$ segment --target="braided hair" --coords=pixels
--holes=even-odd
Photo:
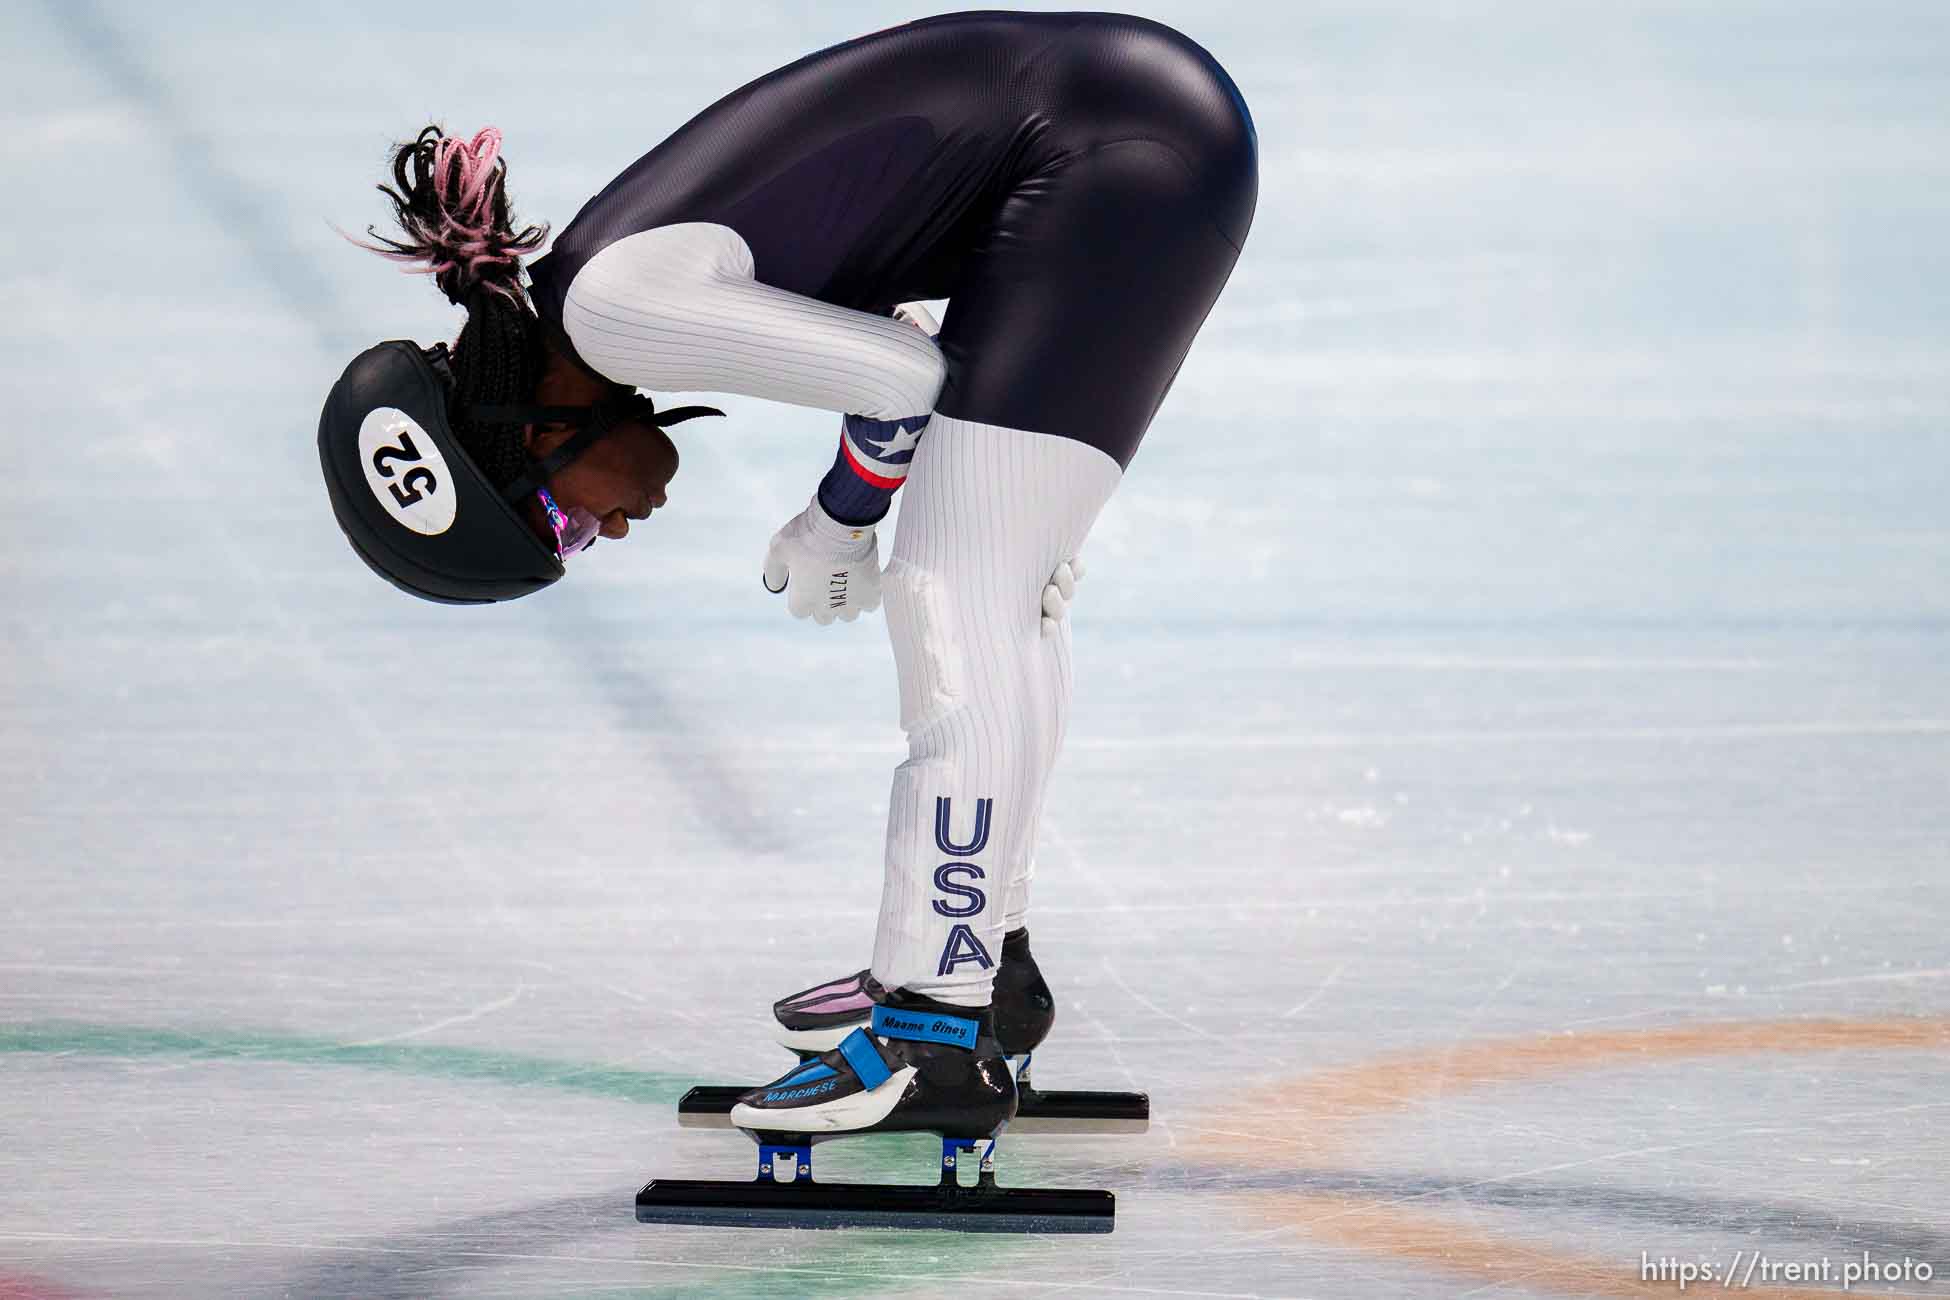
[[[407,271],[429,272],[449,301],[466,308],[467,320],[451,351],[455,386],[448,399],[450,425],[476,464],[497,488],[505,487],[522,473],[526,458],[520,424],[480,422],[471,413],[475,407],[519,405],[531,401],[544,370],[545,353],[540,325],[522,290],[520,257],[538,250],[547,236],[547,226],[513,227],[505,190],[506,161],[499,156],[501,134],[490,126],[466,142],[430,124],[412,141],[397,145],[391,161],[394,184],[377,186],[392,204],[402,237],[395,239],[366,228],[376,243],[359,245],[402,264]]]

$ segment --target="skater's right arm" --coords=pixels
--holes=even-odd
[[[853,527],[872,526],[887,514],[894,494],[903,485],[915,449],[929,417],[924,414],[902,419],[881,420],[850,413],[843,417],[839,446],[833,465],[819,486],[816,500],[828,515]],[[923,333],[932,343],[941,327],[922,304],[911,303],[898,306],[893,317]]]
[[[591,258],[577,273],[564,301],[561,324],[582,360],[612,380],[658,391],[733,393],[849,414],[873,421],[926,421],[946,375],[941,353],[928,334],[902,321],[837,306],[756,281],[752,251],[735,231],[716,223],[694,222],[653,228],[616,241]]]
[[[763,577],[768,591],[788,591],[788,607],[795,617],[813,617],[817,622],[848,621],[879,606],[880,582],[875,525],[887,514],[894,493],[902,486],[928,416],[882,421],[848,413],[843,418],[839,448],[834,462],[807,509],[784,526],[769,544]],[[933,340],[941,327],[920,304],[902,304],[893,317]]]
[[[884,515],[943,382],[945,368],[924,310],[893,318],[843,308],[757,282],[751,249],[735,231],[712,222],[661,226],[617,241],[590,259],[576,275],[563,303],[562,326],[583,361],[613,380],[662,391],[732,392],[843,413],[841,453],[807,509],[780,529],[768,546],[763,575],[768,590],[787,593],[790,613],[819,622],[850,621],[879,607],[879,565],[873,525]]]

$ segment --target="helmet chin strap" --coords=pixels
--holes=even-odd
[[[470,415],[480,422],[498,424],[568,424],[576,429],[572,436],[541,459],[528,458],[522,474],[502,491],[503,498],[511,503],[521,502],[545,485],[549,479],[626,421],[633,420],[663,429],[700,416],[723,416],[723,411],[707,406],[690,406],[659,412],[650,398],[634,392],[617,392],[587,406],[483,405],[470,408]]]

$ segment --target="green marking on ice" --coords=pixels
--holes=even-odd
[[[572,1063],[491,1050],[410,1043],[361,1044],[263,1031],[191,1031],[53,1021],[0,1027],[0,1055],[34,1054],[129,1059],[176,1057],[191,1060],[345,1066],[420,1077],[546,1089],[642,1104],[671,1105],[696,1081],[690,1076]],[[931,1231],[872,1229],[844,1233],[782,1234],[786,1241],[803,1248],[805,1264],[706,1278],[688,1272],[666,1284],[585,1291],[580,1294],[625,1300],[681,1295],[705,1295],[732,1300],[763,1300],[787,1290],[806,1297],[861,1295],[903,1289],[910,1284],[888,1276],[914,1273],[916,1258],[953,1259],[957,1268],[999,1262],[1021,1247],[1010,1238]],[[932,1182],[940,1146],[930,1134],[878,1135],[819,1148],[817,1162],[822,1176],[835,1181]],[[751,1148],[747,1142],[727,1140],[725,1178],[748,1177]],[[1011,1164],[1018,1174],[1042,1164],[1016,1148]]]
[[[187,1031],[60,1022],[0,1026],[0,1054],[88,1055],[127,1059],[165,1056],[214,1061],[266,1061],[297,1065],[338,1065],[433,1078],[496,1083],[516,1087],[538,1087],[637,1103],[672,1104],[690,1084],[689,1078],[665,1073],[576,1064],[492,1050],[413,1043],[350,1044],[322,1038],[249,1031]]]
[[[580,1300],[655,1300],[677,1296],[707,1296],[714,1300],[771,1300],[782,1295],[801,1297],[858,1296],[895,1292],[913,1293],[913,1276],[888,1278],[887,1272],[914,1274],[916,1253],[955,1259],[957,1270],[975,1262],[990,1263],[1013,1243],[992,1235],[886,1229],[854,1230],[850,1233],[871,1231],[884,1240],[863,1245],[845,1241],[839,1234],[821,1234],[837,1240],[807,1251],[816,1264],[704,1279],[694,1276],[662,1284],[575,1291]],[[560,1291],[536,1292],[535,1300],[559,1295]],[[892,1248],[898,1243],[909,1248],[904,1252]]]
[[[751,1255],[778,1261],[776,1267],[751,1267],[704,1277],[710,1266],[699,1265],[697,1271],[681,1268],[666,1282],[574,1289],[579,1300],[662,1300],[666,1297],[708,1297],[712,1300],[769,1300],[782,1295],[797,1297],[858,1296],[922,1292],[931,1294],[951,1289],[947,1277],[972,1290],[986,1289],[984,1282],[967,1280],[970,1272],[1001,1271],[1027,1244],[1023,1239],[1003,1234],[974,1234],[949,1231],[857,1228],[843,1231],[799,1232],[777,1229],[737,1234],[742,1245],[750,1242]],[[533,1300],[561,1295],[559,1288],[532,1292]],[[721,1232],[725,1229],[664,1229],[688,1232]],[[767,1246],[766,1237],[781,1238],[777,1246]]]

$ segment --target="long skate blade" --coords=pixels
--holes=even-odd
[[[737,1086],[699,1085],[689,1089],[678,1102],[678,1119],[680,1126],[690,1128],[730,1128],[729,1112],[746,1090]]]
[[[1016,1118],[1009,1125],[1010,1134],[1079,1135],[1110,1133],[1142,1133],[1148,1130],[1149,1107],[1148,1094],[1127,1092],[1047,1091],[1031,1088],[1022,1093]],[[704,1085],[691,1088],[678,1103],[679,1126],[695,1128],[730,1128],[729,1112],[748,1087]]]
[[[1074,1135],[1147,1132],[1149,1123],[1149,1099],[1146,1093],[1072,1090],[1045,1090],[1029,1087],[1021,1090],[1017,1115],[1007,1130],[1012,1134]]]
[[[636,1216],[639,1222],[709,1226],[832,1229],[846,1226],[1007,1233],[1108,1233],[1114,1229],[1115,1197],[1103,1190],[813,1183],[809,1178],[790,1183],[653,1179],[636,1195]]]

